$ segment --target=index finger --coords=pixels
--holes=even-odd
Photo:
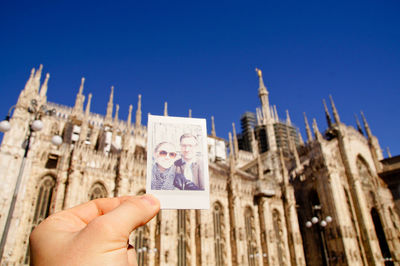
[[[67,212],[72,214],[78,218],[86,224],[90,223],[94,219],[111,211],[118,207],[123,202],[130,198],[134,198],[134,196],[122,196],[124,197],[110,198],[102,198],[90,201],[66,210],[57,214],[62,214],[63,212]]]

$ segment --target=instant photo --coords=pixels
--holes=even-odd
[[[161,209],[209,209],[209,183],[208,162],[206,120],[204,119],[158,116],[149,115],[148,120],[147,167],[147,176],[146,185],[147,193],[155,195],[160,201],[161,205]]]

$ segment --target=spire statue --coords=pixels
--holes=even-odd
[[[260,69],[256,68],[255,70],[259,78],[259,88],[258,90],[260,101],[261,99],[263,117],[264,119],[264,124],[268,122],[269,122],[272,117],[270,112],[268,92],[263,80],[262,73],[262,72]]]

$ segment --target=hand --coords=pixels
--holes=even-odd
[[[138,227],[145,224],[157,214],[160,208],[160,203],[156,198],[150,195],[144,195],[142,196],[128,196],[116,198],[107,198],[94,200],[64,211],[62,211],[50,216],[37,226],[30,236],[31,258],[32,265],[38,266],[43,265],[50,266],[55,265],[59,266],[66,265],[137,265],[136,258],[136,252],[128,243],[129,236],[132,231]]]

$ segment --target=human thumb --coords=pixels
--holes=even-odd
[[[118,239],[122,236],[128,238],[130,233],[136,228],[145,224],[153,218],[158,212],[160,208],[160,204],[159,200],[150,194],[139,196],[129,196],[120,198],[121,204],[109,212],[97,218],[89,224],[86,229],[96,234],[96,238],[108,239],[106,240]]]

